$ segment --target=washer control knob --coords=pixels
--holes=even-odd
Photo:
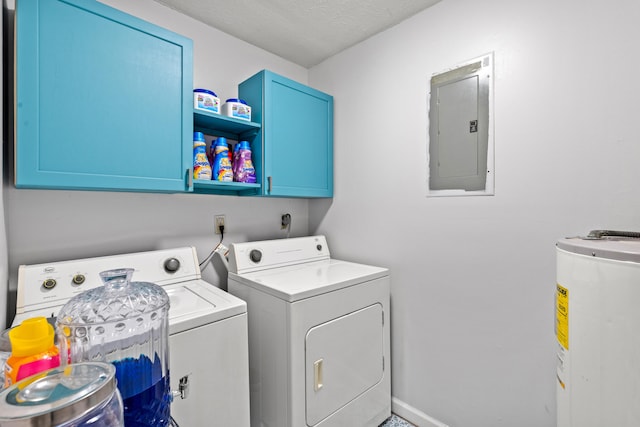
[[[262,255],[261,251],[256,249],[253,250],[252,249],[249,255],[252,262],[258,263],[261,261]]]
[[[85,282],[86,277],[82,274],[77,274],[73,276],[72,280],[73,284],[78,285],[79,285]]]
[[[318,251],[322,251],[322,247],[323,248],[321,244],[317,244],[316,248]]]
[[[164,263],[164,268],[167,273],[175,273],[180,267],[180,262],[178,259],[174,258],[168,258]]]
[[[53,289],[56,285],[57,283],[55,279],[45,279],[42,285],[45,289]]]

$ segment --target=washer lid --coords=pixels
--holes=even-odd
[[[351,286],[389,275],[388,269],[384,268],[331,259],[294,265],[243,274],[229,273],[231,279],[270,294],[286,301],[293,302]]]
[[[169,319],[169,331],[170,335],[237,315],[246,313],[246,303],[239,298],[226,292],[203,280],[199,279],[180,283],[162,286],[170,298]],[[54,321],[61,307],[53,307],[51,308],[31,310],[24,313],[17,314],[13,321],[12,326],[18,325],[25,319],[38,316],[50,317],[50,321]]]
[[[170,298],[169,321],[169,335],[201,326],[237,315],[246,313],[246,303],[239,298],[202,280],[198,280],[163,286]]]

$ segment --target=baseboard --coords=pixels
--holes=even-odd
[[[449,427],[449,426],[431,417],[419,410],[411,406],[395,397],[392,397],[391,408],[393,413],[413,424],[419,427]]]

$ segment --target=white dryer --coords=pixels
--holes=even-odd
[[[383,268],[331,259],[325,236],[308,237],[232,244],[230,249],[228,291],[247,302],[249,329],[249,352],[251,407],[251,426],[310,427],[350,426],[357,427],[378,426],[391,415],[390,374],[390,339],[389,316],[390,284],[389,271]]]

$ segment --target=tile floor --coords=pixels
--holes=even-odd
[[[382,424],[378,427],[414,427],[414,425],[409,423],[403,419],[393,414],[391,414],[393,415]]]

